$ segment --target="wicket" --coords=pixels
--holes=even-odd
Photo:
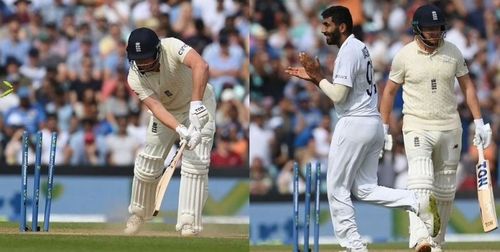
[[[29,133],[25,131],[22,137],[22,154],[21,177],[21,209],[20,224],[19,228],[20,232],[31,231],[36,232],[40,230],[38,223],[39,197],[40,189],[42,141],[42,132],[38,131],[36,135],[34,175],[33,188],[32,217],[32,224],[31,229],[26,226],[26,210],[28,199],[27,195],[28,188],[27,190],[28,179],[27,179],[29,139]],[[53,184],[53,178],[55,163],[55,156],[57,140],[57,133],[52,131],[51,138],[50,152],[48,170],[48,182],[45,206],[44,219],[44,231],[48,232],[49,228],[49,223]]]
[[[293,252],[300,252],[299,245],[299,174],[299,167],[298,163],[294,163],[293,174],[294,174],[293,178]],[[310,218],[311,192],[311,163],[307,163],[305,176],[306,182],[304,221],[304,252],[310,252],[309,241],[310,236],[309,232]],[[314,252],[319,252],[319,228],[320,206],[321,166],[318,161],[316,164],[315,189],[314,218],[313,240]]]

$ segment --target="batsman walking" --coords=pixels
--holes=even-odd
[[[403,131],[405,148],[408,161],[408,179],[407,188],[416,193],[422,198],[434,194],[437,200],[437,205],[441,219],[440,231],[437,237],[432,238],[420,221],[414,214],[410,213],[410,232],[409,247],[421,251],[422,247],[432,246],[432,252],[442,251],[444,243],[447,225],[451,212],[456,190],[456,172],[460,157],[462,128],[457,108],[457,102],[454,90],[455,79],[457,79],[468,106],[474,118],[475,130],[474,144],[488,146],[491,140],[491,130],[489,124],[485,125],[482,119],[475,88],[468,74],[468,68],[462,55],[455,45],[443,39],[446,31],[444,15],[440,9],[433,5],[424,5],[417,9],[413,17],[412,24],[415,35],[414,41],[403,47],[394,57],[390,72],[381,103],[381,113],[387,142],[392,139],[388,132],[388,124],[395,96],[399,87],[403,87]],[[392,146],[386,146],[387,151]]]
[[[362,252],[367,251],[367,246],[358,232],[351,196],[351,192],[359,200],[393,208],[398,207],[417,214],[425,224],[430,233],[436,233],[437,229],[434,224],[439,223],[439,218],[433,197],[420,199],[414,192],[378,186],[377,179],[378,159],[384,143],[384,137],[381,119],[377,107],[378,94],[376,85],[373,81],[373,66],[367,47],[352,34],[352,18],[348,9],[342,6],[332,6],[321,13],[323,18],[322,25],[322,32],[326,38],[327,45],[337,45],[340,49],[336,58],[333,73],[333,84],[321,75],[319,61],[313,59],[305,53],[300,53],[299,59],[303,67],[287,67],[286,72],[292,75],[311,82],[317,86],[334,102],[336,111],[340,119],[336,125],[330,148],[328,159],[327,184],[327,190],[331,216],[336,236],[341,246],[350,251]]]
[[[215,129],[215,116],[216,103],[212,86],[207,83],[208,75],[208,65],[196,51],[180,40],[175,38],[165,38],[160,40],[153,30],[146,28],[138,28],[130,34],[127,47],[127,55],[130,62],[130,68],[127,82],[143,103],[148,107],[152,114],[147,130],[145,147],[137,156],[135,162],[130,205],[128,209],[131,215],[127,222],[125,234],[136,234],[145,220],[151,219],[154,211],[157,185],[162,174],[164,161],[167,155],[177,138],[187,141],[187,146],[182,158],[178,213],[176,229],[184,236],[190,236],[195,235],[202,231],[201,213],[208,195],[208,173],[211,151]]]

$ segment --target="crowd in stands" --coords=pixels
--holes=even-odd
[[[126,52],[127,39],[132,30],[139,27],[150,27],[161,37],[177,37],[193,47],[210,64],[209,82],[216,88],[217,104],[217,129],[212,156],[215,168],[245,168],[247,163],[249,114],[248,73],[248,39],[250,28],[250,9],[248,1],[236,0],[60,0],[0,0],[0,81],[9,81],[14,87],[14,92],[0,99],[0,164],[17,165],[21,163],[21,139],[24,131],[29,132],[31,140],[38,130],[43,133],[43,164],[48,163],[50,140],[50,132],[58,132],[56,165],[85,166],[91,165],[104,166],[130,166],[134,164],[135,156],[143,144],[150,115],[127,84],[129,65]],[[30,160],[33,164],[34,141],[30,140]]]
[[[383,93],[393,57],[404,45],[412,41],[414,37],[410,24],[415,10],[422,5],[432,1],[445,11],[448,25],[445,39],[455,44],[465,57],[471,76],[475,85],[485,123],[490,123],[493,131],[493,142],[484,152],[490,162],[493,178],[496,184],[499,169],[500,117],[500,0],[477,0],[473,1],[457,0],[436,1],[410,0],[387,1],[383,0],[339,0],[335,1],[317,0],[278,1],[253,0],[250,37],[250,80],[251,104],[250,139],[260,139],[250,143],[249,158],[252,195],[267,195],[275,193],[291,194],[293,162],[297,161],[304,173],[305,164],[321,162],[323,177],[327,168],[327,157],[335,123],[338,121],[333,104],[320,90],[313,85],[287,75],[283,70],[288,66],[299,66],[298,53],[303,51],[319,58],[324,75],[331,79],[337,47],[327,45],[321,31],[321,11],[332,4],[344,5],[350,9],[353,19],[355,36],[367,44],[373,63],[379,96]],[[395,102],[390,124],[390,131],[394,140],[394,150],[379,161],[379,184],[399,188],[406,188],[407,163],[401,130],[402,120],[401,88]],[[460,89],[457,84],[456,92],[463,130],[462,152],[458,172],[458,190],[475,190],[475,164],[478,158],[476,149],[472,142],[474,132],[473,119],[464,101]],[[302,192],[305,186],[301,178],[299,187]]]

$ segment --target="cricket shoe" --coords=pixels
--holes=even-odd
[[[141,227],[144,222],[143,218],[134,214],[130,216],[126,224],[126,228],[124,229],[124,233],[127,235],[133,235],[138,233]]]
[[[185,237],[196,236],[199,234],[199,231],[195,231],[192,227],[191,225],[184,225],[181,230],[181,236]]]
[[[339,251],[342,252],[368,252],[368,251],[367,247],[363,247],[359,248],[348,248],[345,250]]]
[[[419,201],[418,215],[425,225],[431,237],[436,237],[439,232],[441,224],[440,218],[437,206],[437,201],[434,195],[432,193],[429,197],[428,201]]]

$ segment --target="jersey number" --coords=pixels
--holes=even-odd
[[[373,67],[371,61],[368,61],[367,63],[367,67],[366,78],[369,85],[368,89],[366,89],[367,94],[370,96],[377,93],[377,88],[375,84],[373,82]]]

